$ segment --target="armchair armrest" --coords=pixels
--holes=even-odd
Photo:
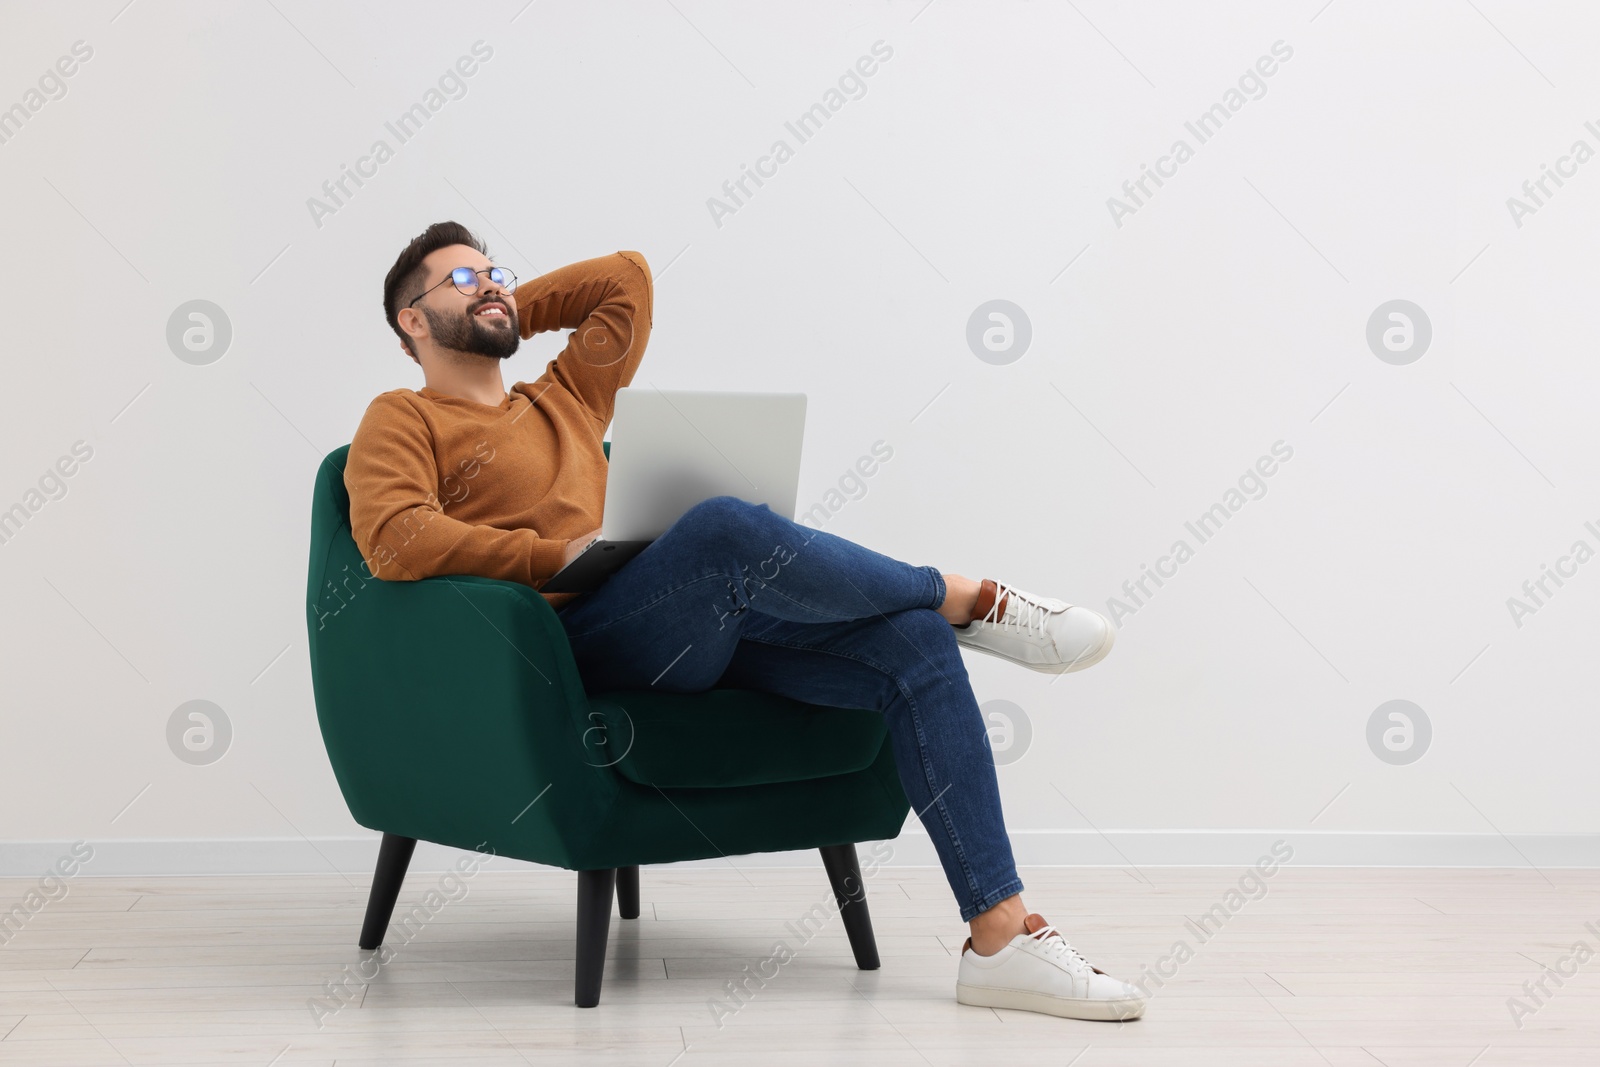
[[[322,596],[309,602],[307,612],[318,719],[337,781],[355,819],[364,826],[394,834],[570,868],[577,836],[602,823],[621,784],[587,731],[589,706],[564,630],[550,603],[528,586],[479,577],[443,576],[405,583],[363,577],[358,550],[347,534],[328,539]]]

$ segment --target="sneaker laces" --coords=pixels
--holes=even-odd
[[[1042,638],[1046,637],[1045,621],[1055,609],[1043,603],[1041,598],[1036,595],[1018,590],[998,581],[994,603],[984,617],[978,621],[1008,629],[1013,629],[1032,637]],[[999,608],[1004,603],[1009,608],[1004,617],[999,617]]]
[[[1029,936],[1039,945],[1039,950],[1048,957],[1062,963],[1069,969],[1081,975],[1091,973],[1103,973],[1094,968],[1052,924],[1047,924]]]

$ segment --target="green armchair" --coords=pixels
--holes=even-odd
[[[373,950],[382,944],[416,841],[423,840],[578,871],[575,1002],[589,1008],[599,1001],[613,894],[623,920],[639,916],[639,865],[797,849],[820,848],[858,967],[871,970],[879,964],[854,843],[898,837],[908,810],[882,716],[873,710],[816,706],[761,692],[720,688],[690,695],[648,690],[586,693],[556,610],[530,586],[471,576],[441,576],[408,583],[373,578],[352,536],[344,480],[347,445],[324,458],[314,488],[306,607],[313,683],[320,730],[342,794],[356,822],[383,835],[359,945]]]

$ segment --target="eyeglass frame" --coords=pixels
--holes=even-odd
[[[485,275],[495,270],[499,270],[510,276],[512,284],[507,286],[488,278],[489,282],[500,287],[502,291],[508,292],[514,290],[516,276],[514,271],[498,265],[494,265],[488,268],[475,269],[462,266],[453,268],[449,271],[444,279],[425,290],[406,305],[407,309],[414,307],[415,303],[436,289],[447,283],[455,284],[454,279],[456,270],[472,270],[475,278],[479,275]],[[476,291],[481,291],[482,286],[478,285],[473,294],[464,293],[461,295],[476,295]],[[457,291],[461,291],[459,285],[456,285]]]

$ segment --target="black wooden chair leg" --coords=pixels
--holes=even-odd
[[[384,833],[382,840],[359,944],[360,948],[370,950],[381,946],[417,842],[415,839]]]
[[[582,1008],[595,1007],[599,1001],[604,971],[612,898],[616,890],[616,869],[578,871],[578,889],[575,988],[575,1005]]]
[[[820,851],[841,915],[849,941],[859,969],[866,970],[879,969],[880,963],[866,900],[865,887],[861,877],[855,844],[821,846]]]
[[[616,893],[619,919],[638,919],[640,914],[640,870],[638,865],[616,868]]]

